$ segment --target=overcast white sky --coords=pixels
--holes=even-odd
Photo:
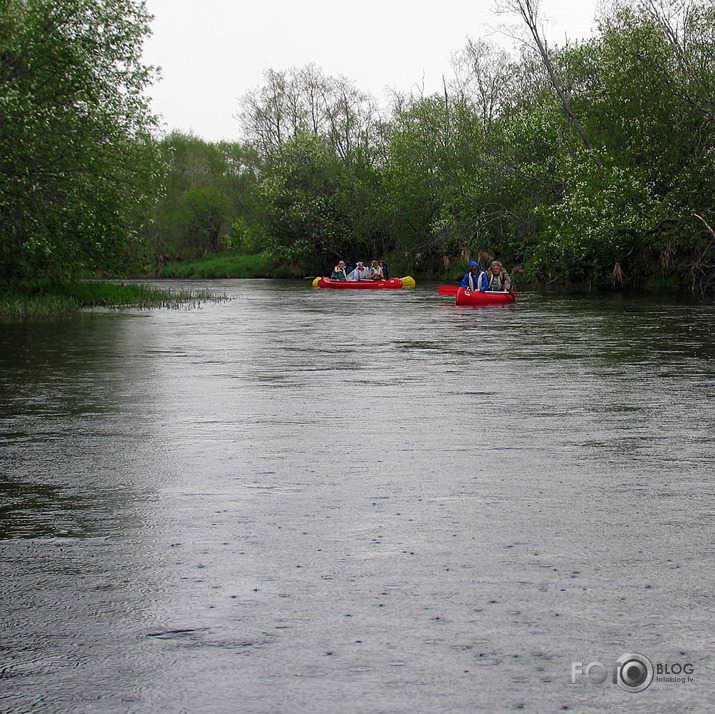
[[[150,90],[154,111],[162,115],[167,130],[191,131],[207,141],[238,140],[241,132],[236,118],[241,95],[261,85],[266,69],[282,70],[314,63],[328,76],[343,75],[381,102],[385,101],[387,87],[407,92],[423,85],[427,93],[440,90],[443,75],[451,77],[450,55],[464,47],[468,38],[485,37],[506,18],[493,15],[494,0],[442,0],[423,5],[413,0],[230,0],[147,0],[147,7],[154,16],[153,35],[145,44],[144,61],[161,67],[163,79]],[[542,0],[541,10],[546,36],[552,44],[562,45],[566,36],[571,40],[585,38],[594,30],[597,0]]]

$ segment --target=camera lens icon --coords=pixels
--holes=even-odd
[[[616,663],[617,679],[617,683],[623,690],[634,693],[645,690],[652,682],[654,674],[654,669],[652,664],[648,658],[642,655],[634,653],[629,653],[621,656]]]

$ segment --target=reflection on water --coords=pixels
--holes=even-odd
[[[696,682],[687,688],[655,686],[628,704],[631,711],[653,711],[653,692],[661,711],[706,710],[706,665],[712,645],[707,618],[712,582],[713,306],[622,298],[591,300],[522,295],[514,306],[458,308],[431,289],[369,294],[314,290],[299,282],[219,281],[205,285],[234,299],[191,310],[93,314],[72,325],[0,328],[0,556],[3,562],[4,662],[0,683],[6,711],[153,712],[157,710],[233,712],[556,710],[616,710],[623,705],[618,687],[569,686],[571,661],[613,661],[626,651],[696,664]]]
[[[52,537],[79,537],[92,531],[96,514],[93,501],[85,495],[75,496],[63,493],[59,488],[31,483],[12,481],[0,477],[0,539]]]

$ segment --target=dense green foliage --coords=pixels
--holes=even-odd
[[[253,204],[251,192],[255,182],[255,154],[249,149],[230,143],[209,144],[196,137],[173,132],[161,144],[162,155],[167,169],[165,183],[165,199],[158,204],[153,220],[145,229],[150,238],[154,259],[161,268],[166,262],[189,259],[208,253],[215,253],[231,245],[227,235],[236,223],[234,231],[238,231],[241,220],[251,215]]]
[[[170,253],[174,259],[230,247],[250,253],[263,252],[306,273],[327,271],[337,258],[366,259],[381,257],[410,266],[411,273],[452,275],[467,257],[499,257],[520,273],[542,283],[678,286],[702,292],[715,288],[715,191],[715,7],[704,0],[635,0],[612,7],[592,40],[552,48],[539,33],[537,0],[504,0],[503,5],[525,23],[527,43],[515,58],[483,41],[471,41],[455,60],[455,79],[435,96],[395,96],[389,117],[381,116],[371,101],[345,80],[326,77],[315,67],[266,74],[266,85],[244,97],[242,119],[247,143],[235,148],[240,160],[230,168],[217,162],[197,186],[202,191],[189,203],[185,186],[169,192],[168,215],[190,236],[200,212],[223,217],[222,239],[204,237]],[[175,135],[166,144],[192,143],[194,153],[223,154],[228,149]]]
[[[150,21],[141,0],[0,0],[0,280],[16,280],[28,276],[65,277],[95,269],[120,268],[134,252],[139,226],[147,219],[147,201],[158,185],[158,152],[150,133],[155,125],[144,94],[152,73],[141,63],[141,48]]]
[[[395,95],[386,111],[344,78],[327,77],[317,67],[267,72],[264,85],[241,98],[242,143],[208,143],[195,136],[173,133],[158,141],[145,93],[153,72],[141,63],[141,47],[150,23],[142,0],[0,0],[0,283],[34,277],[59,279],[95,271],[140,271],[163,275],[317,274],[327,272],[337,259],[386,258],[393,268],[420,275],[455,275],[469,258],[501,258],[517,277],[545,284],[669,285],[704,293],[715,289],[715,18],[712,0],[622,0],[611,5],[596,34],[585,43],[551,47],[541,33],[537,0],[500,0],[501,6],[520,22],[526,39],[515,57],[481,40],[470,41],[454,60],[455,77],[436,95]],[[187,274],[174,264],[198,260]]]

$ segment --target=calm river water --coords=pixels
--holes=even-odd
[[[677,712],[713,710],[713,524],[715,307],[627,298],[570,299],[524,294],[513,307],[457,308],[433,286],[383,294],[313,290],[303,282],[219,281],[202,285],[232,298],[190,309],[88,314],[79,322],[39,327],[0,327],[0,405],[1,711],[97,714],[207,712],[366,714],[501,711]],[[691,681],[656,680],[642,693],[628,693],[610,680],[611,668],[624,653],[639,653],[657,665],[689,665]],[[572,676],[575,662],[602,662],[610,678],[598,685],[600,666]]]

